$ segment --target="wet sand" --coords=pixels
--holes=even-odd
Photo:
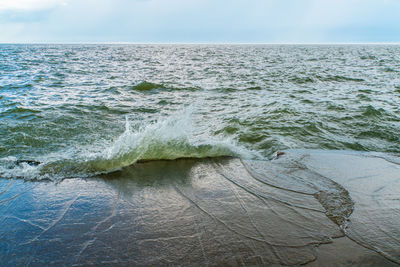
[[[289,151],[272,161],[247,161],[233,158],[195,159],[138,163],[121,171],[95,178],[82,179],[78,178],[64,180],[59,183],[0,179],[0,263],[5,266],[26,266],[60,265],[77,266],[100,265],[170,265],[193,266],[221,265],[258,266],[272,265],[349,266],[395,266],[400,264],[400,171],[399,158],[382,154],[314,151]]]

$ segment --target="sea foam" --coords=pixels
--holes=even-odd
[[[37,160],[42,163],[37,166],[33,166],[27,163],[17,164],[17,158],[5,160],[6,164],[1,163],[0,170],[0,175],[7,178],[18,177],[26,179],[46,179],[57,180],[69,177],[85,177],[112,172],[133,164],[139,161],[160,160],[172,160],[182,158],[200,158],[230,156],[244,158],[255,158],[260,157],[258,154],[238,145],[234,139],[224,136],[215,136],[195,124],[193,120],[193,107],[188,107],[166,118],[158,120],[150,124],[132,127],[128,117],[125,117],[125,131],[112,142],[106,141],[93,145],[57,152]]]

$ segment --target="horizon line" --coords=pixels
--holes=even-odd
[[[0,42],[0,45],[64,45],[79,45],[77,44],[86,45],[96,45],[100,44],[109,45],[400,45],[400,42],[109,42],[105,41],[97,42],[88,42],[82,41],[84,42]]]

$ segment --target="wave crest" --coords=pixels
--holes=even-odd
[[[115,171],[133,164],[139,161],[156,160],[172,160],[182,158],[199,158],[228,156],[248,158],[254,158],[256,155],[244,148],[237,145],[235,141],[229,138],[225,138],[214,136],[195,126],[192,121],[191,110],[189,108],[179,115],[171,116],[164,120],[160,120],[142,127],[133,130],[127,117],[126,116],[125,130],[116,140],[107,146],[105,145],[86,148],[81,148],[81,152],[76,152],[68,153],[67,151],[50,156],[37,166],[32,166],[27,163],[21,164],[17,164],[13,167],[4,168],[0,169],[0,174],[6,177],[21,177],[27,179],[62,179],[68,177],[86,177]]]
[[[140,128],[136,131],[132,131],[128,118],[126,121],[126,128],[124,133],[101,155],[89,163],[90,169],[103,172],[117,169],[128,166],[138,161],[145,160],[172,160],[180,158],[197,158],[227,156],[241,156],[246,153],[244,149],[238,147],[232,140],[212,138],[209,135],[201,136],[196,132],[191,120],[191,112],[185,112],[183,116],[173,116],[161,121]]]

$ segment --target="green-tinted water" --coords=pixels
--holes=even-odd
[[[5,177],[52,178],[75,175],[84,176],[100,172],[108,172],[131,164],[140,159],[165,159],[230,155],[245,158],[268,158],[274,151],[293,148],[341,149],[400,153],[400,46],[339,45],[335,46],[260,45],[18,45],[0,45],[0,174]],[[17,159],[28,159],[43,162],[39,167],[15,163]]]

